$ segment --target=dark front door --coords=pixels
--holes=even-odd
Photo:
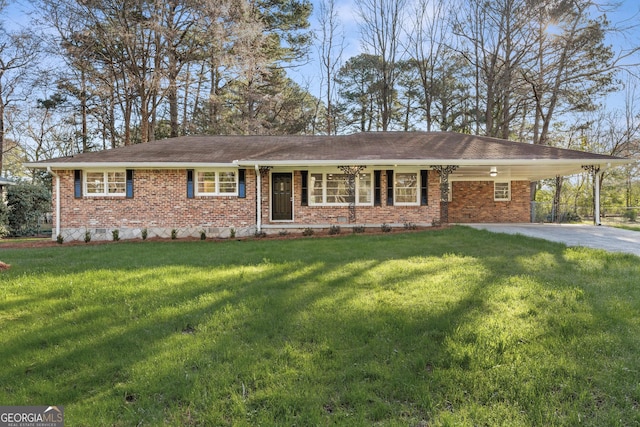
[[[292,207],[293,203],[292,184],[292,173],[272,173],[272,220],[292,220]]]

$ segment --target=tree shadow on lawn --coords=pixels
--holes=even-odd
[[[569,251],[561,245],[513,236],[497,236],[487,232],[457,228],[418,235],[373,237],[366,241],[366,250],[358,246],[358,236],[320,241],[260,242],[242,253],[244,262],[229,262],[239,254],[223,254],[226,245],[190,247],[190,255],[143,257],[140,267],[53,274],[45,279],[54,289],[37,297],[1,301],[0,306],[14,317],[1,323],[19,326],[0,347],[0,360],[6,361],[0,377],[5,404],[62,404],[72,425],[189,424],[325,424],[330,422],[366,425],[377,422],[481,423],[570,424],[582,413],[594,417],[625,415],[634,402],[619,402],[638,380],[638,372],[621,377],[627,358],[638,350],[636,341],[625,341],[621,334],[638,333],[638,325],[608,311],[612,298],[595,295],[618,281],[637,302],[638,292],[615,277],[635,271],[638,278],[637,258],[602,254],[603,264],[583,266],[580,251]],[[604,367],[613,366],[623,388],[608,389]],[[587,361],[581,346],[600,352]],[[216,254],[212,267],[202,259]]]

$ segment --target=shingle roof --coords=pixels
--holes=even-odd
[[[436,165],[458,165],[453,178],[460,180],[474,180],[486,177],[490,167],[499,167],[500,178],[534,180],[583,172],[582,165],[597,165],[604,169],[612,165],[628,164],[634,161],[618,157],[503,140],[495,138],[454,133],[428,132],[375,132],[335,136],[186,136],[96,152],[86,153],[28,164],[27,167],[60,169],[105,168],[181,168],[283,166],[300,168],[318,166],[358,165],[375,167],[416,166],[427,168]]]
[[[44,161],[39,163],[60,165],[66,163],[110,163],[114,162],[139,163],[173,163],[180,164],[199,163],[230,164],[235,161],[268,163],[273,162],[341,161],[412,160],[428,161],[455,160],[583,160],[606,161],[620,158],[572,150],[508,141],[495,138],[454,133],[426,132],[374,132],[334,136],[185,136],[95,152],[86,153]]]

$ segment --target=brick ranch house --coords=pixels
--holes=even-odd
[[[140,238],[144,229],[150,237],[169,237],[174,229],[179,237],[198,236],[203,230],[208,237],[248,236],[257,232],[274,233],[284,230],[299,231],[309,228],[328,228],[332,225],[378,227],[384,224],[401,228],[406,225],[427,226],[438,223],[530,222],[530,182],[559,175],[571,175],[589,170],[596,171],[629,162],[622,158],[470,135],[434,132],[375,132],[337,136],[188,136],[59,158],[28,164],[31,168],[47,169],[54,178],[53,193],[54,239],[60,234],[66,241],[82,240],[88,230],[94,240],[110,240],[115,229],[123,239]]]

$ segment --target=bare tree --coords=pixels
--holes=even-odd
[[[448,16],[449,12],[444,0],[419,0],[413,9],[414,17],[413,24],[407,28],[407,52],[413,60],[418,73],[422,95],[423,108],[425,114],[426,130],[431,131],[435,122],[434,111],[434,105],[438,91],[438,87],[447,78],[443,75],[438,75],[438,69],[445,71],[441,66],[448,56],[447,52],[447,45],[452,43],[448,39],[450,30]]]
[[[38,40],[33,34],[26,31],[10,32],[0,26],[0,176],[2,173],[3,157],[5,150],[5,127],[6,110],[11,104],[26,97],[24,92],[25,86],[23,85],[29,77],[30,68],[33,64],[37,57],[39,52],[39,44]]]
[[[536,4],[536,12],[533,16],[537,22],[537,49],[536,66],[528,70],[523,70],[523,75],[530,87],[535,105],[535,113],[533,129],[533,143],[538,144],[547,144],[550,128],[557,113],[562,114],[562,110],[587,111],[593,108],[595,98],[613,88],[613,75],[617,64],[611,47],[603,44],[608,25],[605,16],[592,18],[593,0],[575,0],[557,4],[541,1]],[[553,28],[548,27],[553,23]]]
[[[365,49],[368,53],[379,57],[381,62],[381,81],[380,94],[382,110],[381,115],[381,126],[383,131],[387,131],[391,123],[395,93],[394,88],[397,76],[397,63],[400,58],[400,42],[402,34],[402,27],[407,0],[356,0],[358,11],[362,20],[361,27],[362,42]]]
[[[334,119],[334,108],[336,92],[335,87],[335,77],[341,65],[341,59],[344,49],[344,42],[345,38],[344,33],[341,29],[341,25],[336,8],[336,4],[335,0],[321,0],[319,7],[319,12],[320,36],[318,42],[318,51],[320,59],[321,75],[321,92],[324,92],[324,100],[326,108],[325,115],[326,133],[330,135],[337,132],[337,128]]]
[[[524,85],[519,73],[520,69],[528,67],[529,54],[535,42],[535,35],[531,30],[531,11],[526,0],[500,0],[489,2],[478,0],[463,0],[457,9],[458,13],[454,17],[454,32],[462,42],[459,51],[475,70],[475,107],[477,114],[477,131],[480,131],[480,123],[484,123],[484,133],[490,136],[496,136],[506,139],[510,137],[511,121],[515,118],[526,99],[522,90]]]

